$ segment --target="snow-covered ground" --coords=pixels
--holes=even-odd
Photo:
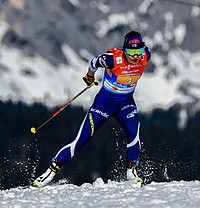
[[[115,207],[124,208],[200,208],[200,181],[194,181],[188,182],[184,181],[176,182],[176,181],[165,183],[157,183],[153,182],[143,187],[139,187],[135,184],[129,181],[123,182],[119,182],[109,181],[105,184],[102,179],[98,178],[93,184],[85,183],[81,186],[77,186],[72,184],[68,184],[62,181],[56,183],[52,185],[40,189],[34,188],[21,188],[21,187],[0,191],[0,208],[28,208],[26,207],[34,208],[76,208],[117,208]]]

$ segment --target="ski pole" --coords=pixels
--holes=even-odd
[[[69,105],[73,101],[87,90],[93,86],[94,85],[98,85],[98,83],[97,82],[93,82],[92,84],[86,87],[82,90],[76,95],[72,98],[59,109],[55,112],[53,114],[51,117],[38,127],[37,128],[33,127],[31,127],[31,133],[36,134],[36,132],[40,129],[55,117]]]

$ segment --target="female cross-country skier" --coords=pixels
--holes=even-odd
[[[137,83],[144,71],[151,56],[151,52],[150,51],[143,41],[140,32],[132,31],[126,34],[123,46],[123,49],[119,48],[114,48],[110,49],[105,53],[103,53],[92,59],[89,66],[87,74],[83,78],[84,82],[89,86],[94,84],[95,80],[94,73],[102,66],[105,70],[101,89],[96,96],[92,105],[89,109],[83,121],[77,134],[74,138],[72,142],[62,147],[52,160],[50,165],[45,173],[40,176],[33,182],[32,186],[37,187],[42,187],[49,183],[60,169],[73,157],[75,153],[85,145],[95,133],[109,118],[114,117],[122,126],[126,134],[127,140],[127,149],[126,172],[127,180],[134,180],[142,183],[142,179],[138,177],[136,171],[140,148],[139,130],[140,126],[138,116],[137,108],[133,98],[133,94],[135,90]]]

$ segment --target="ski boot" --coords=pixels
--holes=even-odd
[[[138,177],[136,169],[137,165],[137,162],[135,161],[131,161],[127,160],[127,167],[126,165],[127,170],[126,172],[127,180],[128,180],[132,181],[131,180],[142,184],[140,185],[143,186],[145,185],[142,179],[143,178]]]
[[[45,173],[44,173],[36,179],[35,180],[32,185],[34,187],[39,188],[43,187],[52,181],[57,172],[61,169],[63,165],[58,161],[56,159],[52,161],[52,162],[48,168]]]

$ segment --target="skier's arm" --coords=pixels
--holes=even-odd
[[[99,67],[108,68],[113,68],[114,64],[113,58],[113,54],[108,52],[109,53],[105,53],[101,54],[98,56],[94,58],[90,61],[90,65],[89,65],[87,73],[83,78],[83,79],[88,86],[92,84],[95,80],[95,79],[94,75],[97,70]]]
[[[89,70],[93,72],[96,72],[99,67],[106,68],[113,68],[114,66],[114,64],[113,53],[109,52],[105,53],[103,53],[98,56],[94,58],[90,61]]]

